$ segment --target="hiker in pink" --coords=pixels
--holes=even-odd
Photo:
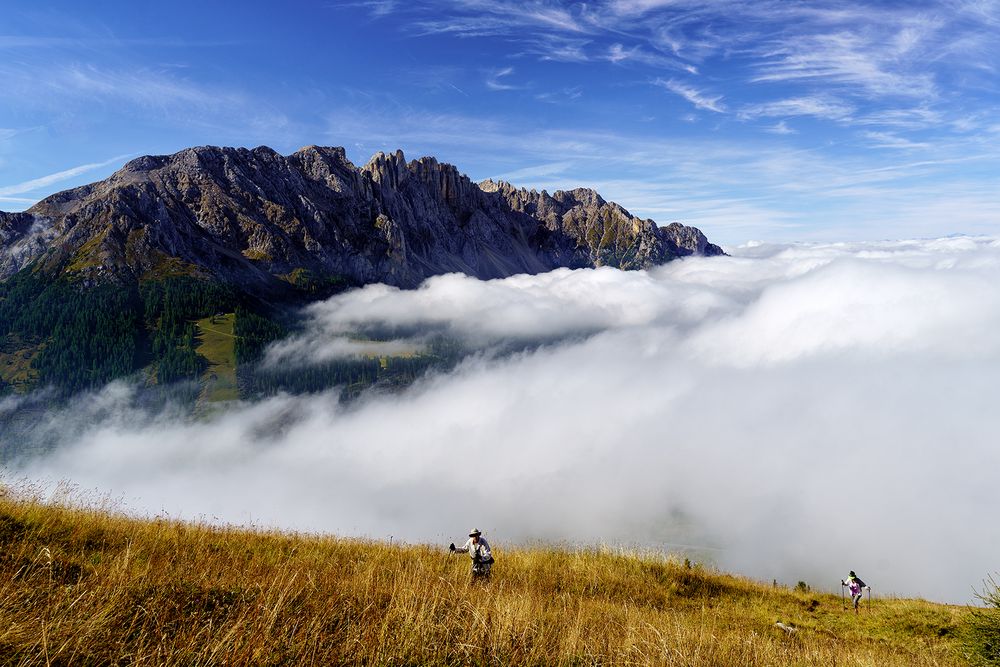
[[[855,614],[859,613],[859,604],[863,596],[863,591],[868,587],[861,579],[857,577],[854,571],[850,571],[848,578],[842,581],[842,585],[849,588],[854,606]]]

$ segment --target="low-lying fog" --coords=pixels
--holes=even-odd
[[[752,245],[729,249],[733,257],[681,260],[647,272],[570,270],[484,282],[453,274],[433,279],[411,292],[373,285],[308,308],[306,332],[271,352],[272,363],[302,363],[370,350],[343,335],[370,325],[410,332],[410,338],[376,344],[378,354],[419,348],[421,330],[445,331],[481,349],[448,374],[433,375],[398,394],[372,393],[350,404],[339,404],[337,394],[281,396],[197,420],[168,410],[151,414],[134,407],[131,387],[117,383],[37,422],[35,436],[58,444],[52,455],[19,463],[7,476],[72,483],[115,496],[138,512],[441,544],[461,540],[472,525],[484,530],[495,547],[531,541],[634,545],[672,550],[751,577],[838,591],[838,580],[853,568],[876,592],[968,603],[986,576],[1000,569],[1000,491],[1000,240],[951,238],[942,240],[824,245]],[[498,356],[488,350],[511,341],[548,341]]]

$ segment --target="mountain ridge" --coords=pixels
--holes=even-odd
[[[125,281],[174,274],[204,277],[259,290],[279,290],[305,275],[353,284],[380,282],[411,288],[433,275],[457,271],[483,279],[542,272],[561,267],[615,266],[624,269],[647,268],[681,256],[723,254],[698,229],[675,223],[662,228],[585,188],[546,193],[488,180],[476,184],[454,166],[429,156],[407,161],[402,151],[376,153],[363,167],[354,166],[341,147],[306,146],[285,157],[265,146],[251,148],[191,147],[170,155],[144,156],[131,160],[105,180],[56,193],[20,213],[0,213],[0,280],[30,265],[50,274],[65,275],[90,283]]]

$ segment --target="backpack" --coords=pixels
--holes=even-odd
[[[475,554],[473,556],[473,562],[476,564],[492,565],[495,561],[493,557],[491,552],[489,552],[489,556],[485,558],[482,557],[480,548],[476,548]]]

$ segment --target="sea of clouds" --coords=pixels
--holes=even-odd
[[[569,270],[485,282],[458,275],[437,276],[411,292],[375,284],[308,307],[303,332],[270,350],[268,363],[304,365],[346,355],[416,351],[427,331],[443,332],[478,350],[449,372],[432,374],[401,393],[374,392],[345,404],[336,391],[312,396],[280,396],[193,419],[175,410],[137,408],[134,388],[119,382],[38,419],[32,431],[52,452],[18,462],[7,474],[55,484],[59,479],[117,497],[133,512],[440,544],[461,540],[472,525],[484,530],[495,546],[538,541],[585,545],[628,545],[675,552],[759,579],[835,590],[851,568],[879,592],[966,603],[997,568],[1000,452],[1000,240],[963,237],[899,242],[777,245],[753,244],[729,249],[730,257],[683,259],[649,271]],[[398,340],[358,343],[350,333],[368,327],[398,332]]]

